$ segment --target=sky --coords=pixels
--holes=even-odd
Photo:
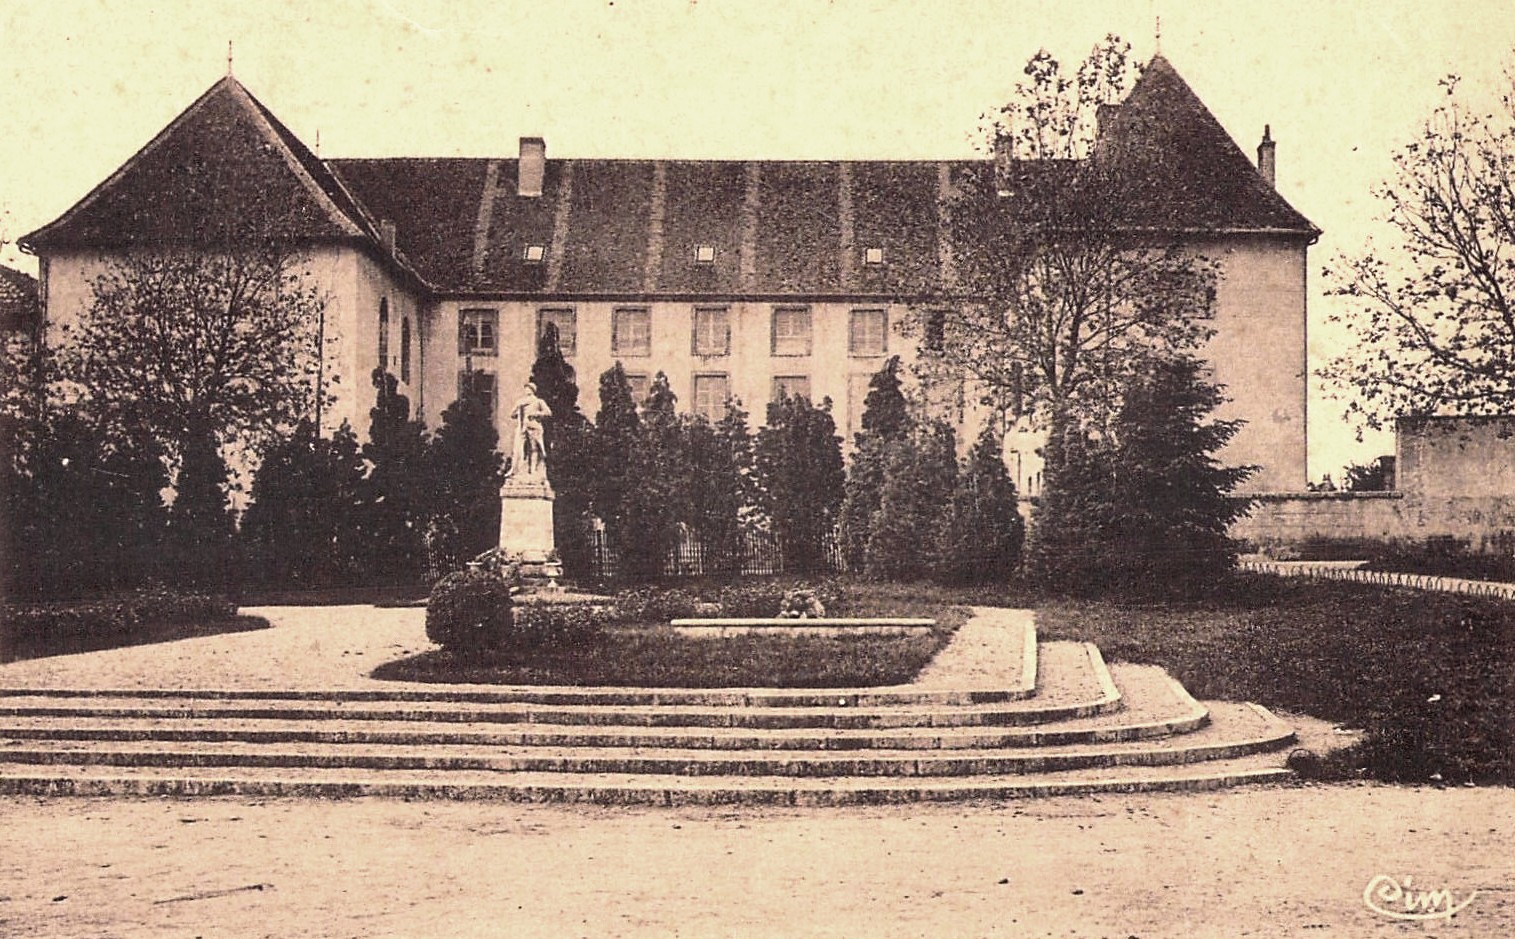
[[[1309,0],[933,0],[599,0],[240,0],[8,0],[0,5],[0,239],[10,241],[54,219],[112,172],[226,71],[229,40],[236,77],[306,143],[327,157],[512,156],[520,136],[543,136],[551,157],[641,157],[811,159],[919,159],[964,157],[974,152],[980,115],[1008,100],[1025,61],[1042,47],[1072,66],[1108,32],[1127,38],[1141,60],[1160,49],[1249,155],[1268,123],[1277,142],[1278,189],[1325,233],[1309,255],[1311,365],[1322,365],[1351,339],[1328,319],[1340,301],[1324,295],[1321,269],[1339,254],[1359,252],[1381,214],[1372,189],[1392,173],[1392,152],[1412,139],[1441,96],[1440,78],[1458,72],[1467,90],[1494,88],[1515,47],[1515,5],[1505,0]],[[1385,434],[1358,443],[1337,402],[1316,383],[1310,400],[1311,478],[1393,450]],[[0,261],[34,271],[36,264],[8,244]]]

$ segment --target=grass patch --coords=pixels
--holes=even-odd
[[[1103,601],[1048,601],[1037,609],[1040,638],[1094,641],[1110,660],[1160,664],[1198,697],[1253,701],[1365,730],[1365,740],[1320,765],[1321,775],[1334,778],[1367,776],[1388,781],[1515,784],[1515,602],[1343,582],[1315,583],[1296,579],[1239,575],[1227,589],[1208,599],[1181,602],[1135,604]]]
[[[261,617],[232,614],[208,619],[178,622],[157,620],[140,623],[128,632],[116,632],[61,637],[22,632],[13,628],[9,623],[0,624],[0,664],[24,660],[144,645],[269,628],[271,623]]]
[[[852,617],[931,617],[939,624],[930,634],[914,636],[859,635],[842,637],[746,635],[718,638],[680,636],[658,621],[637,623],[581,643],[518,650],[509,657],[438,650],[384,664],[372,673],[377,679],[445,683],[519,684],[716,688],[729,687],[866,687],[910,682],[968,618],[967,609],[942,602],[945,595],[909,585],[856,585],[847,587],[845,610],[827,611]]]

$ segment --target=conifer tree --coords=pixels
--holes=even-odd
[[[465,394],[443,411],[441,425],[428,445],[427,460],[430,465],[426,475],[435,487],[431,508],[431,532],[446,531],[453,543],[433,546],[454,561],[451,568],[496,546],[498,542],[501,510],[499,491],[503,475],[503,458],[498,450],[499,435],[483,401],[477,395]]]
[[[544,438],[548,454],[547,473],[555,495],[553,507],[555,542],[566,573],[571,577],[583,577],[590,571],[590,561],[587,534],[593,484],[596,468],[593,428],[580,409],[576,372],[562,355],[556,324],[546,323],[539,337],[531,377],[539,395],[553,412],[544,422]]]
[[[1017,494],[1003,459],[1003,442],[992,426],[986,426],[970,453],[942,525],[937,544],[937,575],[943,582],[958,584],[1005,584],[1019,566],[1025,534],[1025,524],[1019,513]]]
[[[624,368],[618,361],[614,366],[602,373],[599,379],[600,408],[596,416],[593,439],[595,474],[591,489],[593,512],[604,525],[607,545],[619,554],[622,544],[634,543],[634,534],[628,529],[628,504],[635,482],[633,476],[634,453],[641,440],[641,423]],[[618,558],[619,563],[625,564],[624,558]]]
[[[251,502],[244,515],[240,532],[250,560],[266,582],[302,586],[323,586],[352,583],[358,578],[360,549],[353,521],[363,483],[365,468],[354,432],[345,421],[329,440],[317,436],[312,422],[302,421],[290,437],[271,448],[264,458],[253,483]]]
[[[685,448],[689,462],[690,482],[689,491],[690,521],[702,546],[705,573],[732,574],[740,571],[742,564],[742,518],[756,506],[756,494],[752,478],[752,440],[747,425],[747,415],[738,402],[731,400],[720,423],[712,425],[699,415],[685,415]]]
[[[893,356],[872,376],[861,419],[862,430],[854,436],[855,447],[848,466],[839,522],[840,546],[847,569],[854,571],[865,570],[868,540],[875,516],[879,509],[889,445],[910,432],[911,420],[899,377],[899,356]]]
[[[1161,360],[1127,388],[1113,428],[1117,457],[1115,501],[1120,506],[1115,535],[1125,550],[1116,555],[1121,563],[1116,582],[1133,589],[1155,587],[1167,592],[1188,593],[1215,582],[1234,567],[1237,552],[1227,533],[1230,524],[1248,511],[1247,501],[1230,497],[1230,492],[1256,470],[1252,467],[1226,467],[1213,456],[1239,430],[1241,422],[1209,419],[1210,413],[1224,401],[1220,389],[1200,379],[1200,363],[1190,356]]]
[[[763,505],[778,541],[786,571],[813,572],[827,568],[827,544],[837,521],[845,475],[840,445],[828,397],[816,408],[804,396],[786,396],[768,404],[766,425],[758,432],[754,460]]]
[[[937,537],[956,484],[957,471],[955,437],[952,428],[939,420],[920,424],[912,435],[891,441],[884,446],[884,475],[879,508],[873,516],[866,548],[865,570],[870,576],[912,581],[928,576],[935,567]]]
[[[652,381],[647,401],[641,413],[639,431],[630,453],[630,471],[626,496],[624,521],[617,531],[615,545],[622,575],[632,580],[649,580],[662,575],[678,539],[681,516],[688,516],[690,509],[689,464],[682,424],[676,410],[676,398],[665,375],[659,371]]]
[[[358,520],[363,539],[365,569],[378,582],[413,582],[420,579],[425,569],[425,533],[430,514],[430,487],[427,477],[427,438],[423,422],[411,419],[409,399],[398,392],[396,378],[384,370],[374,370],[373,381],[378,392],[375,406],[370,411],[369,440],[362,453],[370,468],[363,490]]]
[[[215,436],[207,432],[197,432],[180,441],[179,467],[168,525],[169,555],[175,562],[176,580],[202,588],[225,586],[233,574],[232,551],[235,521],[228,504],[229,470]]]

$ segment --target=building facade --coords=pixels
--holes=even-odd
[[[274,205],[307,247],[307,270],[324,288],[325,375],[336,382],[337,401],[321,418],[325,431],[347,421],[362,434],[375,394],[367,378],[375,367],[388,368],[429,426],[465,387],[486,395],[500,415],[528,377],[540,329],[556,324],[564,354],[578,372],[583,409],[594,416],[598,374],[620,361],[640,394],[658,371],[666,374],[683,407],[717,418],[735,397],[761,422],[765,404],[783,392],[831,399],[839,432],[848,438],[858,425],[869,378],[891,354],[911,361],[915,344],[899,329],[912,305],[949,286],[954,256],[941,205],[962,173],[980,172],[993,161],[835,162],[548,159],[544,140],[525,137],[510,157],[467,159],[319,159],[230,75],[218,82],[114,174],[57,220],[21,240],[40,260],[42,300],[49,325],[76,319],[92,300],[92,280],[124,252],[193,243],[206,222],[247,204]],[[1145,223],[1215,261],[1220,274],[1208,360],[1232,399],[1223,415],[1247,422],[1222,458],[1261,467],[1248,485],[1257,490],[1303,489],[1306,479],[1305,265],[1307,248],[1320,233],[1272,187],[1272,142],[1265,141],[1254,166],[1166,60],[1154,58],[1112,122],[1157,154]],[[1040,465],[1033,440],[1022,439],[1010,463],[1033,492]],[[961,412],[967,435],[980,415]]]

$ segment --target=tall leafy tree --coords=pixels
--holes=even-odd
[[[208,434],[222,446],[249,450],[289,429],[315,407],[319,366],[318,330],[325,299],[304,274],[305,258],[290,241],[266,232],[247,232],[234,243],[197,250],[138,251],[117,256],[92,284],[93,298],[76,323],[62,325],[58,353],[63,376],[94,412],[115,424],[142,427],[163,443],[173,462]]]
[[[830,413],[831,401],[827,397],[818,408],[803,396],[784,396],[768,405],[766,425],[758,431],[754,454],[755,471],[760,488],[762,506],[777,537],[786,569],[801,572],[819,571],[828,567],[827,546],[836,524],[845,476],[839,437]]]
[[[986,121],[985,148],[995,159],[958,180],[944,208],[954,252],[955,284],[947,298],[916,308],[905,324],[925,349],[920,366],[929,384],[964,381],[988,404],[1044,425],[1060,410],[1105,422],[1114,413],[1123,381],[1145,369],[1147,359],[1195,349],[1209,334],[1205,318],[1214,301],[1215,269],[1172,236],[1161,235],[1141,213],[1151,161],[1164,158],[1127,142],[1115,125],[1100,133],[1101,107],[1117,102],[1130,90],[1138,70],[1127,44],[1113,36],[1098,44],[1084,62],[1071,72],[1045,50],[1029,60],[1014,98]]]
[[[1355,255],[1337,257],[1325,270],[1329,292],[1340,298],[1339,311],[1330,318],[1349,329],[1354,343],[1323,370],[1323,377],[1347,403],[1347,416],[1363,428],[1391,427],[1396,417],[1410,415],[1508,413],[1515,404],[1515,192],[1515,86],[1508,84],[1491,114],[1474,110],[1455,75],[1442,81],[1447,99],[1428,119],[1418,137],[1394,154],[1395,176],[1374,192],[1384,209],[1385,235]]]

